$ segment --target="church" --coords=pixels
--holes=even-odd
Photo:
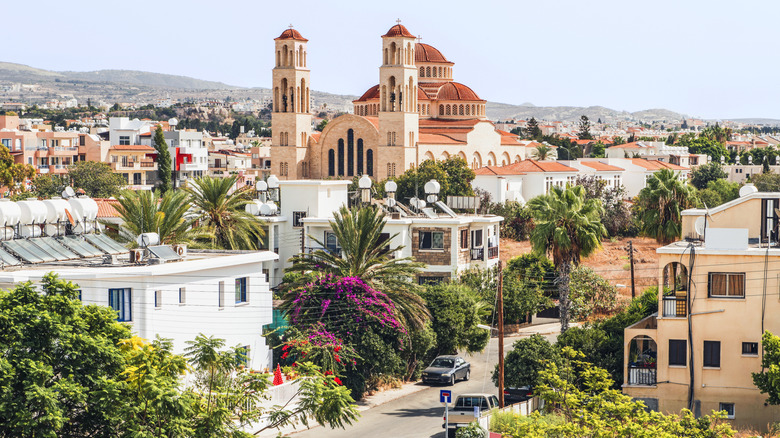
[[[353,114],[342,115],[329,122],[322,133],[313,132],[310,105],[310,71],[307,66],[307,40],[294,28],[286,29],[275,41],[275,66],[273,70],[273,100],[271,162],[273,170],[281,179],[308,179],[349,178],[365,174],[377,180],[398,176],[426,160],[441,160],[460,155],[473,168],[508,164],[526,159],[528,145],[514,135],[497,129],[485,116],[485,102],[469,87],[453,80],[454,64],[432,45],[420,43],[412,33],[399,23],[382,36],[381,65],[379,69],[379,83],[366,91],[355,101]]]

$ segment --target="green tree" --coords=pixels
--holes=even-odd
[[[528,202],[536,224],[530,239],[534,252],[540,255],[552,254],[554,263],[558,271],[558,293],[562,332],[568,328],[570,303],[569,294],[569,279],[572,267],[579,265],[581,256],[588,256],[600,247],[601,238],[606,235],[606,230],[599,220],[603,210],[599,201],[595,199],[586,199],[584,189],[578,186],[563,188],[554,186],[548,194],[539,196]]]
[[[636,235],[636,231],[631,211],[627,203],[624,201],[627,197],[627,193],[624,186],[615,187],[609,186],[608,181],[593,176],[581,175],[576,177],[575,186],[581,186],[585,189],[586,199],[596,199],[600,200],[603,208],[601,219],[610,237]]]
[[[530,154],[533,159],[541,161],[552,159],[556,158],[556,154],[554,149],[550,146],[545,144],[538,144],[535,148],[531,150]]]
[[[238,176],[234,175],[226,178],[216,178],[205,176],[191,180],[191,185],[183,190],[189,195],[190,204],[195,210],[195,220],[200,224],[195,228],[198,233],[210,236],[209,245],[213,247],[233,250],[242,249],[257,249],[260,239],[264,237],[264,231],[260,222],[253,216],[245,211],[245,205],[250,202],[253,192],[251,187],[245,186],[233,190]]]
[[[328,119],[324,119],[317,125],[316,130],[320,132],[321,132],[324,130],[328,123]]]
[[[533,116],[527,123],[525,130],[526,137],[532,139],[541,137],[542,133],[537,121]]]
[[[186,216],[190,206],[190,200],[186,192],[180,191],[168,191],[160,198],[158,194],[149,190],[135,191],[124,190],[118,198],[118,204],[115,208],[122,221],[119,232],[119,237],[133,243],[140,234],[150,232],[159,234],[161,243],[167,244],[178,243],[191,243],[198,233],[192,229],[193,219]]]
[[[43,279],[40,292],[30,282],[18,284],[13,290],[0,292],[0,319],[3,327],[0,334],[0,436],[52,437],[57,436],[113,436],[123,420],[115,415],[116,408],[126,403],[122,373],[125,368],[124,358],[117,345],[120,340],[131,336],[128,326],[116,322],[116,314],[109,308],[97,306],[83,306],[78,299],[77,286],[48,273]]]
[[[127,185],[127,180],[123,175],[114,173],[108,163],[91,161],[79,161],[69,167],[68,174],[72,187],[84,190],[88,196],[95,198],[105,198],[118,195],[121,189]]]
[[[159,180],[159,189],[163,194],[171,189],[172,173],[172,166],[170,153],[164,135],[161,125],[158,125],[154,137],[154,146],[157,151],[158,174]]]
[[[591,126],[588,117],[583,114],[580,119],[579,125],[578,138],[581,140],[587,140],[594,139],[590,131]]]
[[[591,153],[591,157],[598,158],[604,158],[606,153],[605,150],[606,150],[606,146],[600,141],[598,142],[597,142],[593,145]]]
[[[552,302],[549,296],[554,287],[555,269],[552,263],[545,256],[532,253],[528,253],[513,258],[508,261],[504,274],[503,292],[504,296],[504,322],[509,323],[519,323],[527,321],[528,317],[536,312],[550,307]]]
[[[545,369],[549,362],[558,363],[560,359],[558,350],[545,338],[537,333],[528,337],[515,341],[511,350],[505,355],[504,366],[505,386],[512,387],[519,387],[529,385],[536,386],[539,382],[539,373]],[[492,374],[492,380],[497,386],[498,380],[499,368],[496,364]]]
[[[0,145],[0,186],[4,186],[8,188],[12,194],[20,190],[23,190],[22,183],[32,178],[35,174],[35,169],[29,164],[16,164],[8,149],[4,146]]]
[[[770,173],[763,173],[761,174],[757,174],[751,175],[750,182],[754,184],[758,191],[763,192],[773,192],[780,191],[780,174]]]
[[[763,394],[767,394],[766,402],[773,405],[780,405],[780,338],[768,331],[765,331],[762,337],[763,356],[761,365],[763,371],[756,373],[752,373],[752,378],[755,385]]]
[[[316,273],[320,275],[331,275],[339,277],[356,277],[389,296],[394,304],[398,308],[405,325],[411,328],[422,328],[430,317],[423,300],[417,292],[417,287],[412,281],[424,265],[409,258],[393,258],[393,254],[400,250],[404,246],[392,247],[391,242],[397,235],[383,237],[383,233],[386,217],[383,211],[373,206],[349,209],[343,206],[335,213],[330,225],[343,254],[337,254],[327,250],[317,250],[309,254],[300,254],[291,258],[292,265],[287,271],[302,273]],[[308,237],[325,249],[325,244],[312,235]],[[303,285],[298,283],[282,286],[286,289],[294,289]]]
[[[463,349],[470,353],[482,351],[487,344],[490,335],[489,331],[477,327],[480,321],[479,316],[479,304],[475,292],[463,285],[446,283],[427,287],[421,294],[431,314],[431,326],[436,335],[436,340],[433,355],[454,354]]]
[[[69,182],[66,176],[48,173],[40,174],[34,177],[31,183],[31,189],[38,198],[49,198],[61,195],[63,189],[69,185]]]
[[[681,181],[678,173],[668,169],[662,169],[649,178],[646,187],[639,192],[637,206],[640,210],[640,218],[643,233],[648,236],[653,237],[660,243],[668,244],[681,236],[681,214],[682,210],[696,206],[697,200],[694,189],[685,182]]]
[[[434,179],[439,182],[440,186],[439,198],[446,201],[446,196],[473,196],[474,193],[470,183],[475,178],[475,174],[464,159],[456,156],[441,161],[433,160],[425,160],[416,168],[410,169],[394,179],[397,185],[396,199],[403,202],[413,197],[425,198],[424,185],[429,181]]]
[[[620,136],[614,136],[612,139],[614,145],[618,145],[625,144],[626,142],[625,138]]]
[[[617,305],[617,289],[605,279],[597,274],[589,267],[579,266],[572,270],[570,287],[571,291],[572,313],[573,318],[581,320],[586,319],[595,314],[608,314],[616,309]]]
[[[717,162],[712,162],[710,163],[701,165],[693,169],[691,173],[691,184],[698,189],[705,189],[710,181],[727,178],[728,174],[723,169],[721,165]]]

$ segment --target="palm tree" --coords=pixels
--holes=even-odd
[[[317,250],[309,254],[299,254],[292,258],[292,265],[288,272],[308,273],[314,272],[320,275],[330,274],[341,277],[357,277],[367,284],[384,293],[390,298],[398,309],[404,324],[413,329],[421,328],[430,319],[430,315],[412,280],[424,265],[409,258],[392,259],[392,253],[403,248],[403,245],[391,249],[390,242],[397,234],[385,239],[382,234],[385,222],[385,213],[374,206],[349,209],[343,205],[329,224],[342,250],[342,255],[325,250]],[[324,248],[326,245],[313,236],[308,237]],[[291,285],[291,290],[297,285]]]
[[[543,144],[538,144],[535,148],[531,150],[530,155],[533,159],[540,161],[548,160],[549,159],[553,159],[556,155],[555,151],[551,146]]]
[[[579,265],[581,257],[590,255],[600,247],[601,238],[607,235],[606,230],[601,221],[603,210],[599,199],[586,199],[584,187],[580,186],[562,188],[554,186],[548,194],[531,199],[528,204],[536,226],[531,233],[530,238],[534,252],[542,256],[551,251],[554,264],[558,273],[557,283],[559,294],[559,304],[562,332],[568,328],[570,303],[569,296],[569,276],[573,266]]]
[[[245,212],[244,206],[251,201],[252,192],[251,187],[246,186],[233,190],[237,177],[234,175],[227,178],[216,178],[205,176],[191,180],[191,186],[183,189],[189,196],[190,203],[196,212],[197,230],[203,233],[211,235],[209,244],[213,247],[232,250],[239,249],[249,250],[258,248],[259,240],[265,235],[260,221],[250,214]]]
[[[694,188],[679,179],[679,174],[667,169],[662,169],[654,174],[647,182],[647,186],[640,191],[638,202],[641,214],[642,229],[645,234],[655,238],[660,243],[669,244],[681,235],[681,210],[695,206],[697,201]]]
[[[151,191],[136,191],[124,190],[117,199],[118,204],[115,208],[123,222],[119,229],[118,238],[133,243],[139,234],[150,232],[159,234],[161,243],[167,244],[178,243],[190,243],[198,234],[192,230],[192,220],[187,213],[190,207],[189,198],[186,193],[179,191],[168,191],[160,198],[158,194]]]

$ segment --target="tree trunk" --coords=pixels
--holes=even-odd
[[[559,301],[559,309],[561,325],[561,333],[563,333],[569,328],[570,310],[571,305],[569,297],[569,292],[570,274],[571,266],[569,262],[563,262],[559,268],[559,274],[557,282],[558,283]]]

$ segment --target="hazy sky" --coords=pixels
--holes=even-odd
[[[381,36],[400,18],[406,27],[455,63],[455,80],[471,86],[483,99],[516,104],[528,102],[541,106],[603,106],[627,112],[659,107],[703,118],[780,117],[780,81],[778,77],[780,34],[778,23],[779,1],[655,0],[647,1],[524,1],[314,1],[210,1],[190,0],[76,1],[46,0],[32,3],[19,0],[4,0],[2,6],[4,42],[0,60],[54,70],[130,69],[191,76],[241,86],[269,87],[274,56],[273,41],[291,23],[308,39],[312,89],[328,92],[359,95],[378,82]]]

